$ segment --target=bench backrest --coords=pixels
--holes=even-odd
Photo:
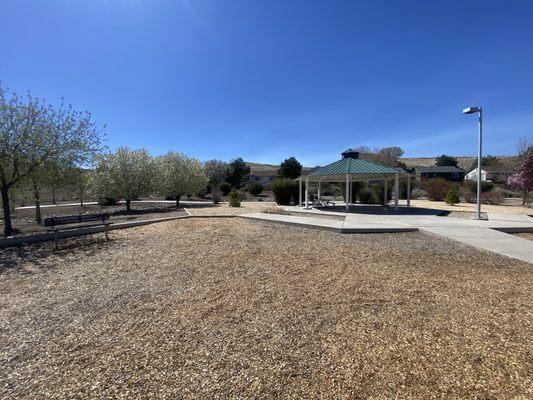
[[[45,226],[52,226],[69,224],[76,223],[80,223],[92,221],[101,221],[103,222],[109,219],[109,214],[105,213],[98,214],[89,214],[75,215],[55,217],[49,217],[45,218],[44,223]]]

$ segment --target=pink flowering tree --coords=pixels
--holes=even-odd
[[[516,189],[522,190],[523,198],[523,204],[526,204],[528,197],[528,193],[533,190],[533,156],[529,156],[524,163],[515,174],[511,175],[508,179],[508,185]]]

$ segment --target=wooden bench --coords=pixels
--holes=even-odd
[[[105,238],[107,242],[108,239],[108,227],[111,223],[108,221],[110,216],[106,213],[100,213],[98,214],[86,214],[65,216],[53,217],[47,217],[44,221],[44,226],[48,228],[46,230],[49,232],[54,232],[54,240],[55,248],[58,249],[58,244],[59,232],[95,226],[104,226]],[[93,222],[98,220],[98,223],[63,227],[62,225],[78,224],[82,224],[86,222]]]

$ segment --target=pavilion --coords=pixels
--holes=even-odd
[[[397,210],[399,206],[399,178],[407,178],[407,207],[410,207],[410,194],[411,174],[402,168],[395,168],[360,159],[358,150],[348,149],[342,153],[342,159],[323,167],[317,168],[297,178],[299,182],[299,204],[302,205],[302,184],[305,183],[305,208],[309,208],[309,183],[318,183],[318,198],[320,198],[321,182],[345,183],[346,189],[345,200],[346,198],[346,211],[349,211],[352,197],[352,182],[363,181],[384,181],[384,205],[388,204],[388,181],[394,179],[394,208]]]

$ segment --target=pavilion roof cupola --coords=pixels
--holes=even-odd
[[[359,152],[353,149],[348,149],[341,153],[343,159],[344,158],[358,159],[359,155]]]

